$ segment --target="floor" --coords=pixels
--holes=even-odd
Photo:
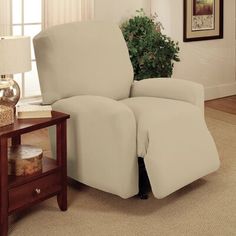
[[[206,107],[212,108],[218,110],[232,114],[236,114],[236,95],[232,96],[231,96],[223,98],[212,100],[205,102]]]

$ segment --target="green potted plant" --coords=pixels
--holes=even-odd
[[[148,78],[163,77],[171,77],[173,72],[174,62],[180,61],[178,56],[179,50],[178,42],[173,41],[173,40],[160,32],[162,27],[161,23],[156,20],[157,16],[156,13],[153,17],[149,17],[144,13],[143,9],[137,11],[138,14],[125,22],[121,26],[122,31],[128,47],[131,61],[133,66],[134,72],[134,80],[140,80]]]

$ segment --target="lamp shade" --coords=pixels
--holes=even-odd
[[[30,41],[30,37],[22,36],[7,36],[5,37],[0,37],[0,75],[6,75],[11,74],[22,73],[31,70],[31,62]]]

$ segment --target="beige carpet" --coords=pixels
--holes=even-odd
[[[69,208],[67,212],[63,213],[58,210],[56,199],[53,198],[25,212],[11,218],[10,231],[10,236],[26,236],[30,235],[35,236],[59,235],[67,236],[71,235],[92,236],[114,235],[131,236],[223,236],[231,236],[236,235],[236,116],[211,109],[206,109],[206,118],[208,126],[214,137],[220,154],[221,162],[221,167],[219,171],[195,182],[162,200],[155,199],[151,194],[148,200],[144,201],[140,200],[136,197],[126,200],[120,198],[82,185],[76,189],[69,186]],[[40,136],[45,135],[43,131],[34,142],[41,142]],[[44,141],[44,149],[49,148]]]

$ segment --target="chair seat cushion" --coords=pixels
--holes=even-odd
[[[134,112],[137,124],[137,156],[143,157],[146,167],[154,195],[158,198],[162,198],[199,178],[200,178],[216,170],[219,166],[219,160],[217,151],[213,140],[206,126],[204,118],[200,109],[196,106],[186,102],[168,99],[148,97],[136,97],[127,99],[121,101],[129,107]]]

